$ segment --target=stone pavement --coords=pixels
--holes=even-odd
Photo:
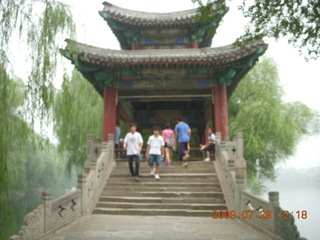
[[[232,239],[247,240],[272,240],[270,238],[252,228],[239,220],[223,219],[215,219],[204,217],[184,217],[162,216],[136,216],[114,215],[91,215],[82,217],[70,225],[43,239],[44,240],[122,240],[126,239],[141,240],[147,239],[158,240],[162,239],[169,240],[175,240],[179,239],[188,240],[193,240],[197,239],[206,240],[228,240]]]

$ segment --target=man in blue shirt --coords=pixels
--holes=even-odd
[[[191,132],[191,130],[188,124],[184,122],[182,116],[179,116],[177,120],[178,124],[175,127],[175,137],[178,141],[179,145],[179,155],[182,161],[183,161],[182,166],[187,168],[188,164],[186,160],[187,159],[186,157],[188,149],[188,144],[190,140]]]

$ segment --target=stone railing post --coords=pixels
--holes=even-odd
[[[244,179],[244,189],[246,189],[247,185],[247,176],[246,161],[245,159],[242,159],[235,161],[235,174],[238,175],[242,175]]]
[[[93,157],[93,135],[91,134],[87,134],[87,158],[85,162],[84,163],[84,171],[87,173],[89,173],[90,170],[91,160]]]
[[[90,168],[91,170],[95,170],[97,165],[97,159],[92,158],[90,162]]]
[[[96,139],[93,146],[93,151],[92,155],[93,153],[93,157],[96,161],[97,160],[101,153],[101,139]]]
[[[108,137],[109,143],[111,144],[110,147],[111,147],[110,154],[111,154],[110,159],[111,159],[115,160],[114,145],[115,147],[114,140],[115,135],[113,134],[109,134]]]
[[[279,203],[279,192],[273,191],[275,192],[270,192],[268,193],[269,197],[269,209],[272,213],[272,217],[270,223],[270,229],[272,232],[276,234],[276,218],[278,217]]]
[[[242,201],[241,194],[242,194],[241,191],[245,189],[245,176],[241,174],[236,174],[235,177],[235,185],[236,183],[235,190],[235,200],[234,198],[235,207],[234,205],[235,209],[234,210],[239,213],[242,211],[241,206]]]
[[[78,189],[82,190],[81,191],[81,214],[84,214],[86,211],[88,203],[88,192],[87,179],[87,174],[85,173],[81,173],[79,174],[78,175]]]
[[[103,152],[107,152],[108,148],[108,142],[103,142],[101,147],[101,151]]]
[[[243,146],[243,133],[238,133],[236,137],[237,154],[238,159],[244,159],[243,148],[244,144]]]
[[[52,204],[51,193],[46,191],[43,191],[42,194],[42,201],[44,208],[44,233],[48,231],[49,231],[52,226]]]
[[[221,134],[222,133],[218,132],[214,135],[216,135],[216,143],[220,143],[221,141]]]
[[[108,134],[108,138],[109,142],[112,141],[114,142],[114,134]]]
[[[91,150],[93,142],[93,135],[91,134],[87,134],[87,158],[90,158],[91,152],[92,154]]]

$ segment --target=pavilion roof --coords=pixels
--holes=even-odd
[[[128,41],[128,36],[134,35],[138,38],[142,38],[141,31],[150,29],[154,30],[167,29],[188,29],[188,33],[192,35],[199,29],[203,29],[205,33],[199,43],[199,47],[210,47],[211,45],[212,39],[221,20],[224,15],[228,10],[228,8],[222,8],[222,1],[218,0],[213,3],[211,16],[215,16],[214,20],[210,20],[210,23],[202,22],[197,22],[197,14],[198,8],[188,10],[166,13],[155,13],[130,10],[116,6],[108,2],[104,2],[104,9],[98,13],[107,21],[109,26],[119,41],[122,49],[131,49],[131,45]]]
[[[143,68],[152,65],[181,65],[188,64],[206,66],[216,66],[227,67],[255,53],[260,52],[259,56],[267,49],[267,45],[261,40],[257,40],[253,41],[242,48],[229,45],[221,47],[213,48],[185,49],[178,49],[174,51],[171,49],[159,49],[153,50],[151,49],[134,51],[130,50],[117,50],[105,49],[84,44],[76,42],[72,40],[66,40],[68,44],[66,48],[60,52],[72,61],[76,54],[76,58],[85,62],[95,65],[102,65],[109,68],[120,67],[127,68],[131,66],[139,67]]]
[[[60,52],[67,58],[71,60],[76,67],[91,83],[102,96],[103,94],[103,88],[105,80],[110,85],[114,79],[121,79],[122,83],[126,84],[127,79],[131,82],[129,87],[120,83],[119,90],[119,96],[127,97],[127,93],[132,96],[146,96],[152,93],[149,88],[131,87],[135,82],[140,84],[142,79],[148,80],[149,72],[154,72],[159,79],[157,68],[166,76],[171,76],[172,80],[162,82],[170,85],[172,89],[165,87],[163,93],[172,93],[172,95],[179,95],[179,94],[191,96],[211,94],[211,86],[224,84],[227,85],[228,97],[230,97],[240,81],[253,66],[258,59],[266,50],[268,46],[261,40],[255,40],[241,48],[230,45],[222,47],[212,48],[190,49],[177,49],[174,51],[169,49],[145,50],[113,50],[100,48],[80,43],[71,40],[67,40],[67,47]],[[180,73],[187,78],[184,82],[174,82],[180,79]],[[161,84],[155,78],[151,78],[154,84]],[[174,92],[176,88],[181,88],[179,93]]]
[[[156,13],[139,11],[131,10],[119,7],[112,4],[108,2],[103,2],[104,7],[103,11],[99,12],[102,17],[104,13],[108,14],[108,17],[121,22],[141,26],[168,26],[183,25],[187,24],[194,23],[197,13],[198,8],[181,11],[165,13]],[[213,9],[221,10],[217,7],[221,5],[221,1],[215,1]]]

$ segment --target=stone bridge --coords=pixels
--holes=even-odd
[[[24,217],[24,224],[18,234],[13,236],[9,240],[43,239],[50,240],[75,240],[88,239],[92,240],[113,239],[257,239],[301,239],[294,223],[294,219],[291,215],[286,219],[280,217],[279,192],[269,192],[269,201],[262,199],[248,192],[246,188],[246,162],[243,156],[243,138],[240,132],[233,141],[221,141],[221,134],[217,133],[216,161],[207,162],[192,161],[187,168],[183,168],[178,164],[174,163],[174,168],[163,167],[161,171],[161,180],[157,181],[149,177],[146,163],[141,164],[141,177],[138,183],[129,177],[126,163],[115,161],[113,135],[109,135],[108,142],[98,142],[93,140],[92,135],[88,135],[87,142],[88,148],[84,171],[78,175],[78,186],[76,190],[57,199],[52,200],[49,192],[42,192],[42,204]]]

